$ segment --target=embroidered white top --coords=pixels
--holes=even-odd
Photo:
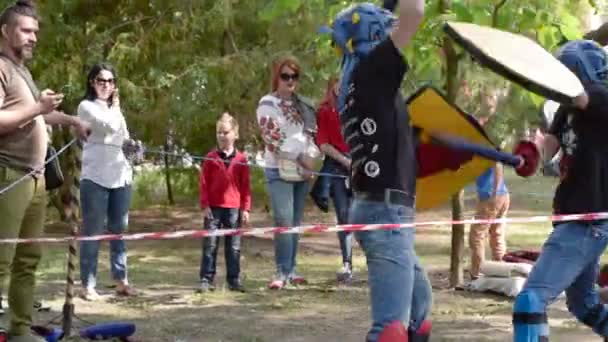
[[[83,146],[81,178],[92,181],[106,188],[119,188],[132,183],[132,168],[121,148],[125,140],[130,138],[125,119],[119,108],[110,108],[100,101],[83,100],[78,107],[78,117],[91,124],[92,132]]]
[[[273,95],[265,95],[259,102],[258,107],[256,112],[257,120],[262,132],[262,137],[266,146],[264,157],[266,167],[276,167],[278,164],[277,156],[290,160],[295,160],[300,153],[305,153],[315,157],[320,153],[311,136],[305,133],[303,120],[292,101],[283,100]]]

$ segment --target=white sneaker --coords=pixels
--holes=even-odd
[[[81,298],[87,301],[97,301],[102,298],[101,297],[94,288],[87,288],[83,289],[80,295]]]
[[[337,280],[339,282],[348,282],[353,279],[352,278],[352,266],[348,263],[344,263],[344,265],[338,270],[336,274]]]

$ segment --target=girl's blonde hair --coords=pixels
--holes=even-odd
[[[216,124],[216,127],[220,125],[218,124],[225,123],[229,124],[236,134],[237,139],[239,135],[239,126],[237,121],[230,113],[226,112],[223,112],[219,117]]]

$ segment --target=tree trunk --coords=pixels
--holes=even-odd
[[[452,225],[451,257],[450,268],[450,286],[454,287],[463,282],[463,274],[462,259],[464,252],[464,225]],[[455,104],[458,84],[457,79],[459,58],[449,37],[445,36],[443,42],[443,48],[446,60],[446,84],[447,100]],[[464,208],[464,193],[461,189],[457,194],[452,197],[452,220],[462,220]],[[451,0],[441,0],[439,4],[441,13],[447,13],[451,7]]]
[[[462,263],[465,249],[464,243],[465,239],[465,226],[462,224],[454,224],[452,227],[451,254],[450,271],[450,287],[455,287],[464,282],[464,275]],[[457,194],[452,197],[452,220],[463,220],[464,202],[464,190],[460,190]]]
[[[175,205],[172,188],[171,180],[170,175],[169,158],[170,157],[166,154],[169,153],[169,144],[167,140],[166,140],[164,146],[163,144],[163,149],[165,153],[163,156],[164,161],[165,177],[167,192],[168,201],[170,205]]]

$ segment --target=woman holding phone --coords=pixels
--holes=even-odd
[[[85,95],[78,107],[78,117],[91,124],[92,133],[83,147],[80,191],[83,222],[82,235],[91,236],[102,234],[107,230],[113,234],[122,234],[128,226],[128,215],[131,196],[132,168],[120,147],[130,138],[125,119],[120,108],[118,93],[116,72],[110,64],[101,63],[93,66],[88,75]],[[93,301],[99,299],[96,286],[99,241],[81,241],[80,246],[80,275],[83,287],[82,298]],[[110,260],[112,277],[116,284],[117,295],[128,296],[136,294],[128,283],[126,246],[124,240],[111,240],[110,245]]]

